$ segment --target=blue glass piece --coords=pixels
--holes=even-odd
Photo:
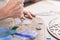
[[[13,40],[12,36],[10,35],[5,37],[0,38],[0,40]]]

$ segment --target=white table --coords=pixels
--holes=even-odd
[[[21,31],[23,29],[25,30],[25,29],[28,29],[29,28],[29,29],[33,29],[34,31],[37,31],[38,34],[38,36],[36,37],[36,40],[48,40],[46,38],[52,38],[52,40],[56,40],[53,37],[51,37],[51,35],[50,36],[46,29],[47,29],[49,21],[52,19],[60,16],[56,16],[54,15],[53,16],[51,14],[53,14],[60,11],[60,2],[57,1],[57,2],[56,1],[48,1],[46,2],[46,1],[43,1],[36,3],[25,8],[25,9],[27,9],[28,11],[30,11],[41,17],[44,20],[44,24],[46,25],[44,27],[41,28],[44,29],[44,30],[38,31],[35,29],[35,27],[33,27],[32,25],[30,27],[23,26],[21,30],[21,25],[18,31]],[[42,31],[43,33],[41,34],[41,31]],[[40,35],[42,35],[42,37]],[[45,30],[45,31],[44,31]]]
[[[46,2],[46,1],[43,1],[33,4],[25,8],[25,9],[27,9],[28,11],[30,11],[41,17],[44,20],[44,23],[45,24],[44,27],[41,28],[44,29],[44,30],[38,31],[35,29],[35,24],[34,27],[31,25],[30,27],[27,27],[23,25],[22,27],[20,26],[19,30],[16,30],[20,32],[22,30],[24,29],[24,30],[29,28],[31,30],[33,29],[34,31],[37,31],[38,35],[35,40],[47,40],[46,38],[52,38],[51,40],[55,40],[55,38],[51,37],[51,35],[49,35],[49,33],[47,32],[46,28],[47,30],[48,24],[51,19],[55,18],[60,16],[56,16],[54,15],[53,16],[51,14],[53,14],[60,11],[60,2],[58,2],[58,1],[56,2],[56,1],[48,1]],[[42,34],[41,32],[43,32]],[[21,29],[21,28],[23,28]],[[42,35],[40,36],[40,35]],[[45,31],[44,31],[45,30]],[[42,37],[41,37],[42,36]],[[18,39],[17,40],[18,40]]]
[[[25,8],[28,10],[32,12],[37,13],[48,12],[52,11],[56,12],[60,12],[60,1],[46,1],[48,2],[44,1],[40,1],[40,2],[33,4]]]
[[[44,29],[45,27],[45,31],[44,35],[45,33],[45,38],[42,38],[45,40],[46,40],[46,37],[49,37],[47,38],[51,37],[52,39],[53,40],[57,40],[55,39],[49,35],[47,31],[46,30],[46,29],[48,26],[49,21],[53,19],[53,18],[60,17],[56,15],[55,17],[55,15],[51,16],[46,16],[47,15],[56,14],[54,13],[59,13],[60,11],[60,2],[58,1],[46,1],[48,2],[44,1],[42,1],[37,3],[36,3],[25,8],[27,9],[27,10],[32,12],[36,14],[37,15],[38,15],[42,18],[43,18],[45,24]],[[45,15],[45,16],[41,16],[41,15]],[[42,35],[43,35],[43,34],[42,33]],[[39,40],[39,39],[38,38],[38,40]],[[41,40],[42,40],[42,39],[41,39]]]

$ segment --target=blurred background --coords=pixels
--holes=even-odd
[[[24,5],[24,7],[28,6],[37,2],[42,1],[52,1],[50,0],[25,0]],[[55,1],[60,1],[60,0],[52,0]]]
[[[28,6],[37,2],[42,1],[40,0],[25,0],[24,5],[25,3],[24,7]]]

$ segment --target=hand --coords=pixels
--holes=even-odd
[[[22,15],[21,16],[22,19],[27,19],[25,18],[32,19],[36,16],[34,14],[28,11],[24,10]]]
[[[27,17],[32,19],[35,15],[34,16],[31,12],[25,11],[23,11],[23,7],[22,9],[23,4],[21,0],[21,4],[19,0],[9,0],[9,2],[4,8],[0,9],[0,20],[2,20],[10,17],[13,18],[19,17],[22,16],[21,18],[25,19],[26,17],[27,19],[26,15],[29,16]],[[21,15],[22,10],[23,12]]]
[[[21,9],[22,5],[23,7],[22,2],[20,4],[19,0],[9,0],[9,2],[4,8],[0,9],[0,20],[5,19],[10,17],[14,18],[15,17],[21,16],[20,15],[22,11],[22,7]]]

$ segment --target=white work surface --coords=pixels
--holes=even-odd
[[[37,13],[48,12],[52,11],[56,12],[60,12],[60,1],[46,1],[48,2],[44,1],[40,1],[40,2],[34,4],[30,6],[26,7],[26,9],[32,12]]]
[[[26,7],[27,10],[32,12],[41,17],[44,21],[45,26],[42,28],[45,28],[45,33],[44,33],[41,35],[45,34],[44,37],[45,37],[44,40],[49,40],[45,38],[51,38],[51,40],[56,40],[56,39],[50,36],[47,31],[46,32],[49,22],[50,21],[54,18],[60,17],[56,15],[56,14],[60,12],[60,2],[58,1],[50,1],[44,2],[46,1],[42,1],[37,3],[36,3],[30,6]],[[42,40],[44,38],[40,39]],[[44,30],[43,29],[43,31],[44,31]],[[38,38],[38,40],[39,40],[39,39]]]

